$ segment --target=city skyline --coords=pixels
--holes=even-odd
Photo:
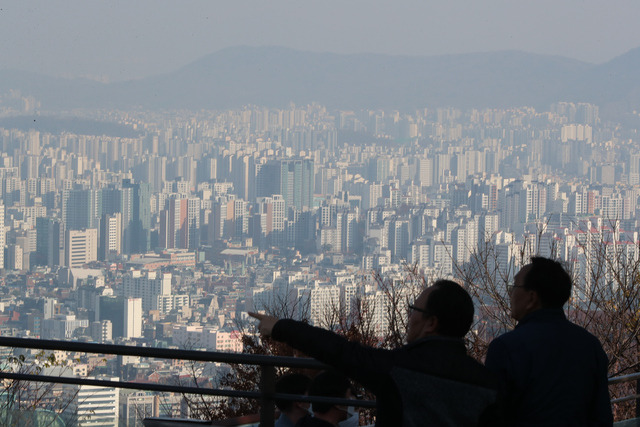
[[[460,283],[474,299],[475,315],[467,341],[469,354],[483,362],[489,341],[516,325],[508,305],[517,271],[537,256],[558,260],[572,276],[566,316],[596,335],[610,359],[610,377],[637,371],[640,294],[640,28],[640,2],[628,0],[608,4],[597,0],[501,0],[440,2],[368,0],[309,2],[290,0],[257,1],[153,0],[98,2],[36,0],[0,6],[0,213],[0,336],[146,347],[240,353],[259,343],[248,314],[259,310],[344,333],[382,349],[400,345],[407,337],[404,327],[424,287],[441,278]],[[55,384],[37,400],[5,392],[17,382],[0,383],[0,424],[12,409],[44,410],[72,425],[142,426],[142,416],[223,418],[230,416],[226,399],[203,397],[195,407],[186,395]],[[99,355],[57,350],[53,353],[0,348],[3,371],[41,373],[118,381],[234,388],[234,366],[224,363],[196,363],[132,355]],[[624,391],[612,386],[613,399]]]
[[[443,277],[463,282],[480,302],[474,329],[487,332],[473,336],[481,341],[512,326],[503,305],[515,272],[535,254],[561,260],[575,277],[570,312],[602,320],[602,311],[589,309],[595,303],[607,307],[609,295],[637,301],[640,264],[640,153],[634,121],[623,123],[601,117],[599,105],[561,101],[542,111],[534,108],[423,108],[408,114],[392,110],[332,110],[316,103],[279,109],[248,105],[239,109],[216,111],[79,110],[74,113],[139,128],[140,133],[120,136],[56,130],[40,131],[0,126],[0,281],[0,334],[8,336],[228,352],[243,352],[243,324],[249,311],[267,310],[322,326],[331,319],[356,328],[365,315],[375,342],[383,343],[424,284]],[[165,382],[193,377],[187,364],[136,358],[100,358],[56,352],[57,364],[72,362],[74,376]],[[82,415],[92,408],[111,425],[140,426],[134,410],[141,397],[124,391],[79,389],[96,398],[86,406],[73,404],[59,415],[87,426]],[[184,397],[164,393],[145,403],[145,412],[184,417],[198,416],[190,411],[174,412],[177,405],[186,405]],[[39,100],[14,94],[0,105],[2,114],[24,113]],[[200,376],[214,387],[226,368],[213,365]],[[600,335],[609,354],[621,351],[618,336]],[[608,310],[606,315],[635,317],[634,310]],[[626,351],[624,364],[635,363],[635,353]],[[56,411],[55,402],[44,401],[37,406]],[[38,355],[27,354],[25,360],[36,363]],[[173,403],[167,406],[157,402],[160,397]],[[636,337],[635,328],[621,333]]]

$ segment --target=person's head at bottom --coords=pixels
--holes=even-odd
[[[278,379],[275,385],[275,389],[276,393],[303,395],[307,395],[311,379],[305,375],[297,373],[285,375]],[[309,403],[305,402],[299,402],[288,400],[275,399],[275,403],[278,409],[294,424],[303,417],[308,414]]]
[[[351,390],[351,384],[345,376],[335,371],[323,371],[313,379],[309,388],[309,396],[317,396],[339,398],[345,398],[349,399],[353,397]],[[357,426],[359,421],[359,414],[351,407],[329,403],[312,403],[312,409],[314,417],[325,421],[335,426],[345,427],[348,426]]]

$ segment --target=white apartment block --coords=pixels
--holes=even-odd
[[[138,338],[142,337],[142,318],[143,314],[142,309],[142,298],[125,298],[124,317],[124,338]]]
[[[98,234],[97,229],[87,229],[83,230],[66,230],[65,235],[65,265],[72,268],[82,268],[86,263],[97,260],[98,238]]]
[[[115,213],[112,215],[108,215],[103,219],[104,223],[102,226],[104,231],[102,237],[105,241],[101,244],[104,249],[105,253],[101,254],[106,260],[112,254],[116,255],[122,252],[122,213]]]
[[[312,325],[327,327],[332,326],[330,323],[336,320],[339,313],[340,306],[340,288],[334,285],[322,284],[317,283],[308,291],[309,311],[310,315],[309,320]]]
[[[200,325],[174,325],[172,334],[173,344],[180,348],[189,349],[196,349],[203,348],[210,351],[239,352],[243,351],[242,334],[238,331],[223,331],[213,327],[207,327]]]
[[[114,427],[118,426],[119,420],[119,390],[115,388],[81,385],[83,386],[79,386],[76,402],[77,427]],[[118,377],[108,377],[106,378],[99,378],[104,380],[119,381]]]
[[[167,306],[164,299],[158,297],[171,296],[171,283],[172,277],[171,273],[162,273],[154,271],[145,271],[133,270],[124,276],[122,291],[123,296],[129,298],[142,298],[142,309],[145,313],[151,310],[165,310]]]

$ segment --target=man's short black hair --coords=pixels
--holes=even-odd
[[[429,294],[426,304],[425,311],[425,316],[435,316],[438,320],[438,334],[445,336],[457,337],[461,338],[465,336],[470,329],[474,318],[474,307],[472,299],[466,290],[461,286],[453,281],[441,279],[437,281],[433,284],[433,289]]]
[[[275,385],[275,389],[276,393],[303,395],[307,394],[311,381],[311,379],[305,375],[296,373],[284,375],[278,379]],[[293,407],[293,401],[276,399],[275,403],[280,411],[285,412],[291,410]]]
[[[341,398],[345,398],[347,391],[352,387],[347,377],[340,373],[332,370],[328,370],[320,373],[313,379],[309,388],[309,396],[317,396]],[[317,412],[323,414],[328,412],[335,405],[330,403],[318,403],[314,402],[312,405],[313,412]]]
[[[523,280],[523,286],[528,289],[536,291],[544,308],[560,308],[570,299],[572,284],[571,278],[559,262],[549,259],[541,257],[532,257],[529,270]]]

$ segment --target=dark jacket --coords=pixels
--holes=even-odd
[[[561,309],[540,309],[526,316],[518,324],[514,330],[499,337],[490,344],[485,365],[502,379],[506,387],[505,394],[508,425],[517,426],[611,426],[613,422],[607,379],[608,360],[598,339],[584,329],[568,321]]]
[[[498,380],[479,363],[467,355],[463,340],[443,337],[433,337],[425,338],[395,350],[376,349],[351,342],[332,332],[292,320],[279,320],[274,327],[272,334],[274,339],[285,342],[311,356],[340,370],[375,393],[377,404],[377,426],[476,426],[480,416],[485,421],[479,425],[497,425],[493,418],[498,387]]]

